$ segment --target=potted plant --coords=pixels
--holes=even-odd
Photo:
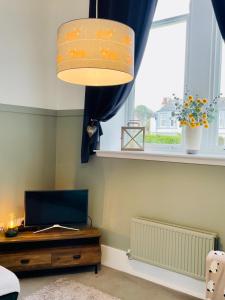
[[[183,133],[185,147],[188,154],[196,154],[200,149],[201,144],[202,132],[203,128],[209,128],[209,124],[213,121],[216,110],[217,103],[220,95],[215,97],[211,102],[207,100],[209,99],[197,97],[199,96],[194,97],[186,94],[185,99],[180,99],[173,95],[176,102],[175,104],[176,108],[174,112],[173,111],[173,116],[177,118],[181,127],[185,127]]]

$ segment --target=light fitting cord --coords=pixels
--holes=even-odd
[[[96,0],[96,20],[98,17],[98,0]]]

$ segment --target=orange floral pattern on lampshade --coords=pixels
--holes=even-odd
[[[75,30],[68,32],[65,34],[65,41],[72,41],[78,38],[80,34],[80,30],[79,29],[75,29]]]
[[[96,37],[102,39],[108,39],[112,38],[113,34],[113,31],[108,29],[104,30],[98,30],[96,33]]]
[[[127,35],[125,37],[124,35],[123,42],[123,43],[127,45],[131,45],[132,41],[132,40],[131,36]]]
[[[118,59],[118,54],[116,52],[112,51],[109,49],[101,49],[100,51],[103,58],[111,60],[115,60]]]
[[[86,57],[87,53],[86,51],[82,49],[78,50],[77,49],[73,49],[69,51],[69,53],[70,57],[75,58],[82,58]]]

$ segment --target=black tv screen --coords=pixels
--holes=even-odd
[[[51,226],[56,224],[63,225],[82,225],[87,224],[88,212],[88,190],[66,190],[62,191],[25,191],[25,226]]]

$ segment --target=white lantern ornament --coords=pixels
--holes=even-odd
[[[123,126],[121,129],[121,150],[124,151],[144,151],[144,145],[145,131],[145,127],[140,126],[140,121],[136,120],[132,121],[134,120],[128,122],[127,126]]]

